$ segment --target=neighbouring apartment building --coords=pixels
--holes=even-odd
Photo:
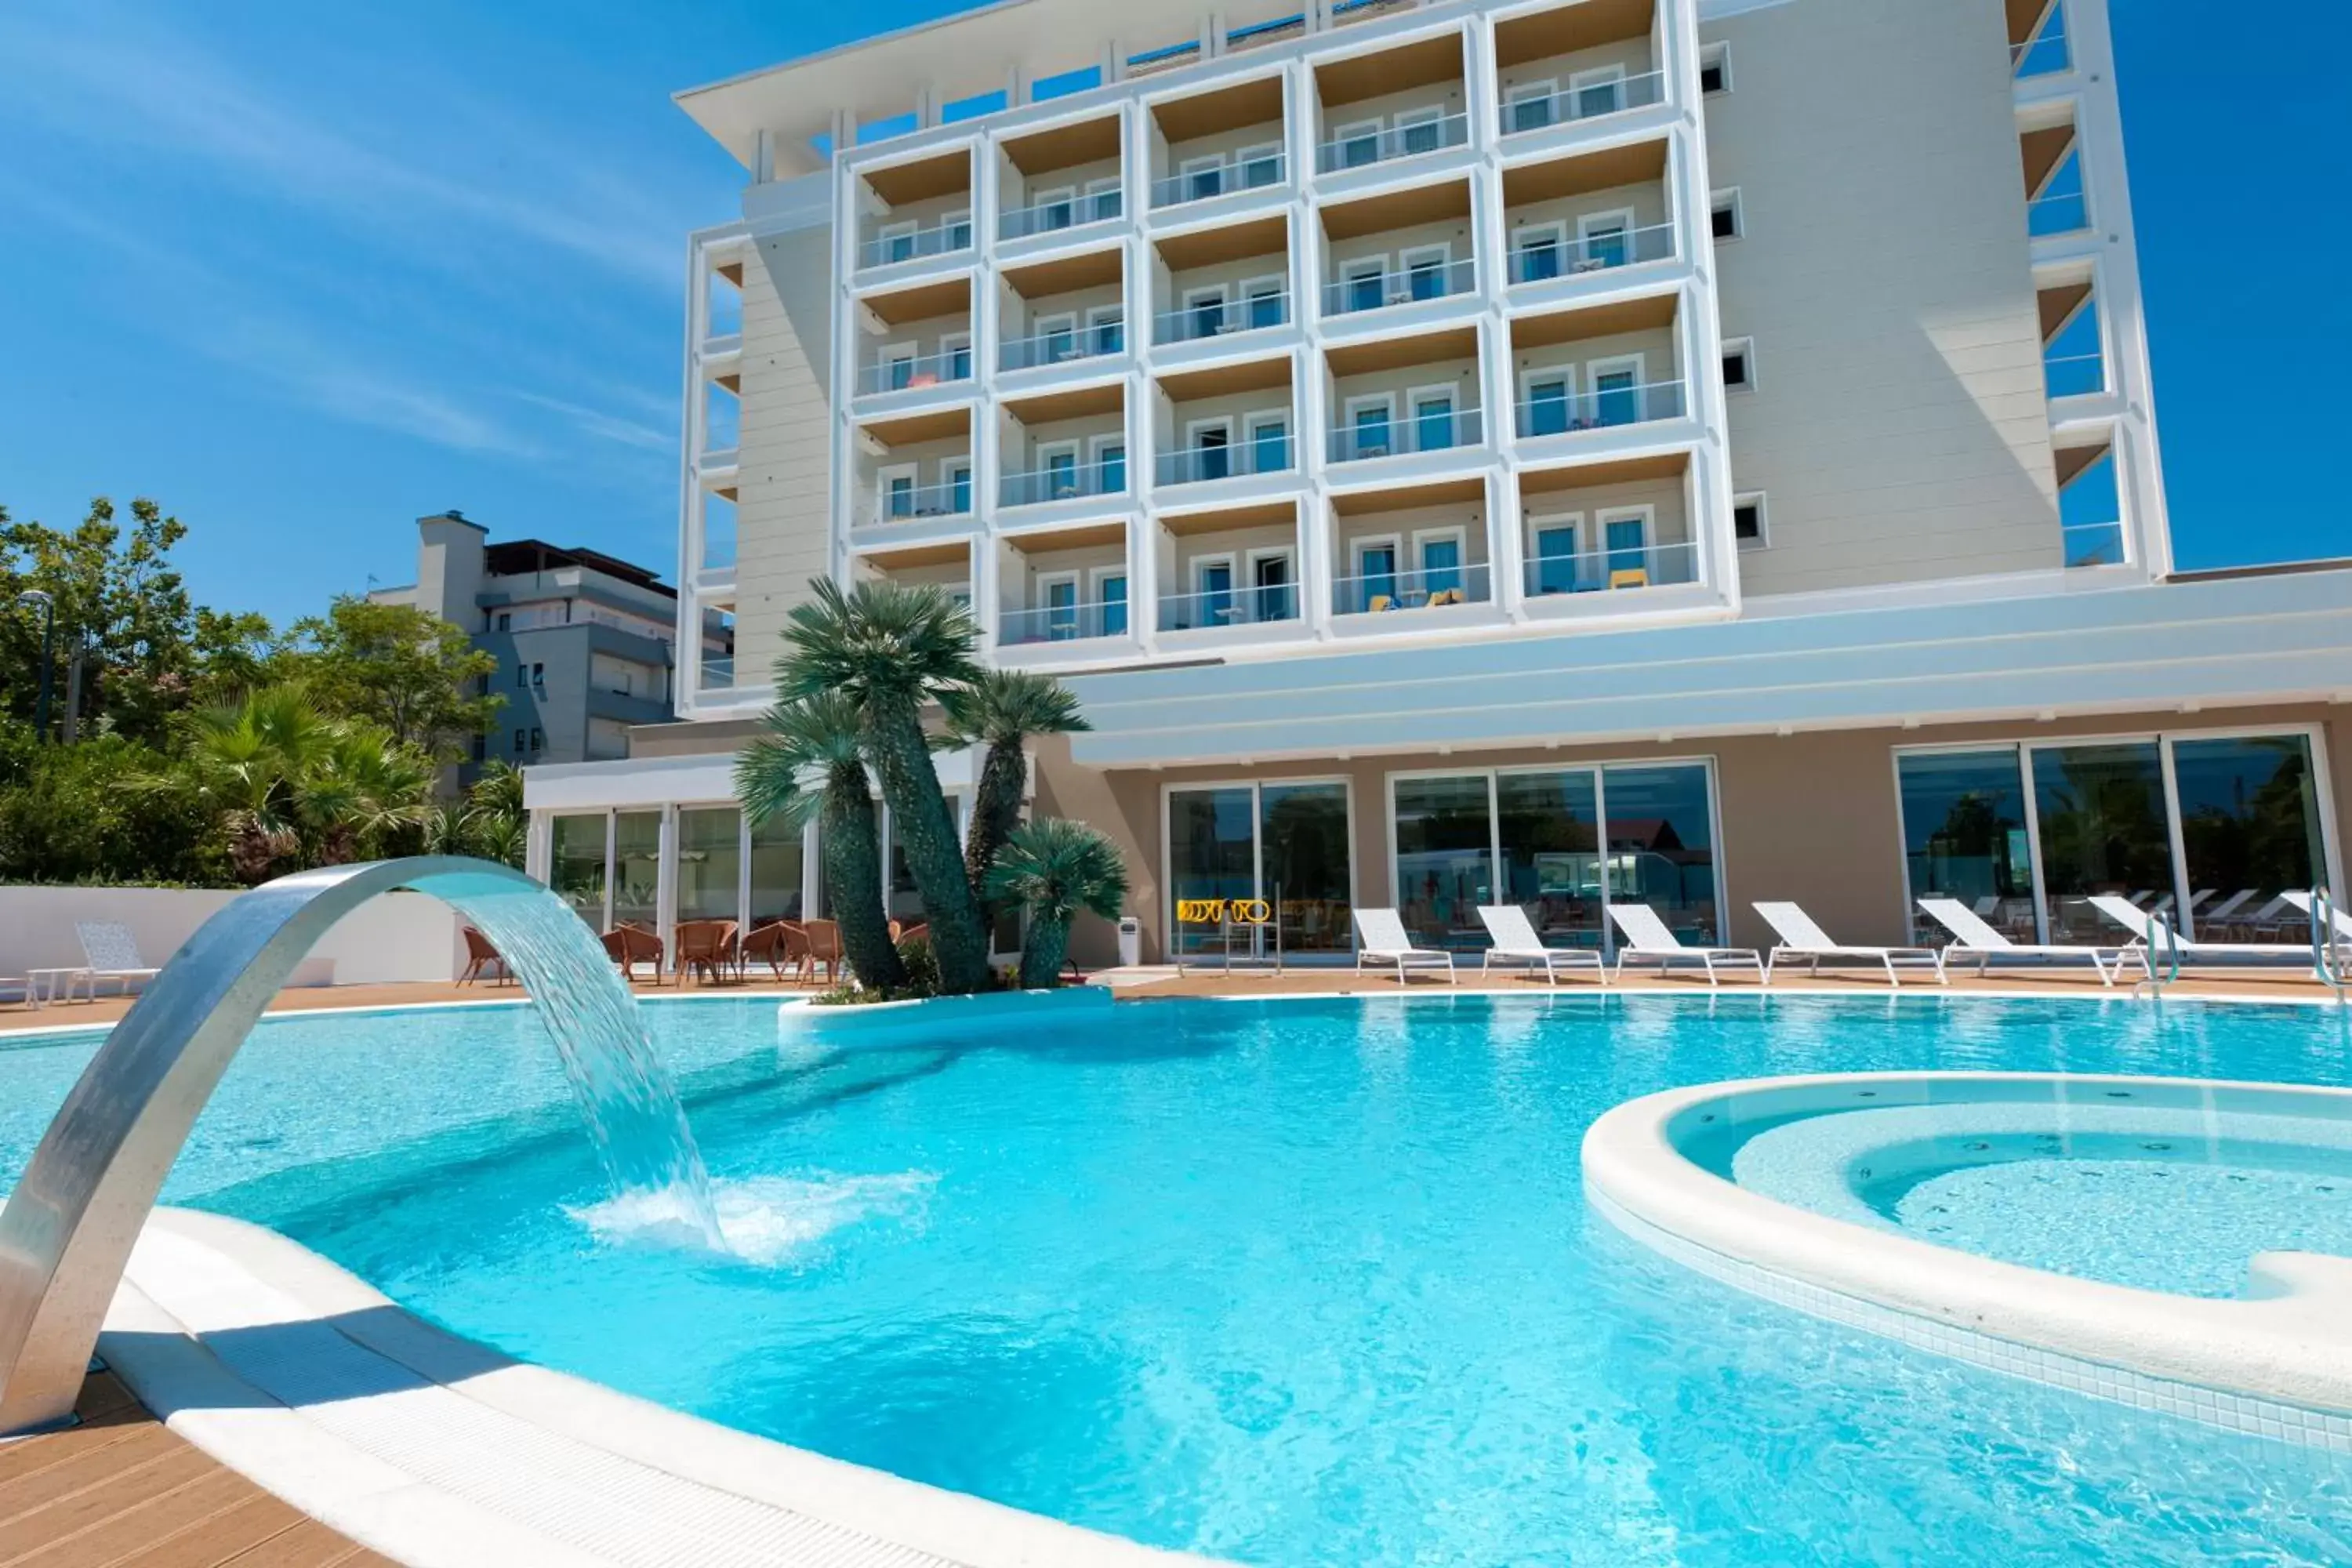
[[[2352,759],[2352,563],[2202,574],[2173,570],[2106,8],[2103,0],[1267,0],[1212,12],[1165,1],[1011,0],[679,95],[679,104],[750,172],[739,219],[689,237],[678,624],[720,616],[731,651],[681,664],[676,724],[635,731],[628,763],[532,771],[533,865],[595,919],[800,914],[821,896],[809,843],[741,822],[729,769],[761,709],[783,619],[817,576],[938,584],[971,605],[992,660],[1058,672],[1081,696],[1094,730],[1037,749],[1034,809],[1092,821],[1125,847],[1150,954],[1223,940],[1176,920],[1192,900],[1265,899],[1287,954],[1349,952],[1350,906],[1395,906],[1425,943],[1476,948],[1479,902],[1521,903],[1554,943],[1607,943],[1604,901],[1646,900],[1687,941],[1762,939],[1749,900],[1797,899],[1845,941],[1908,941],[1918,895],[1957,895],[2021,940],[2087,936],[2091,892],[2123,892],[2206,939],[2280,938],[2282,889],[2339,879],[2344,820],[2329,776]],[[942,777],[968,795],[970,759],[947,756]],[[893,902],[915,909],[894,855]]]
[[[691,621],[682,613],[677,594],[646,569],[590,550],[557,548],[531,539],[489,543],[486,529],[454,510],[418,519],[418,579],[412,584],[370,591],[371,602],[421,607],[467,631],[475,647],[499,660],[481,689],[505,699],[497,729],[477,739],[461,777],[492,758],[520,766],[626,758],[630,729],[670,719],[677,644]],[[705,665],[724,661],[730,648],[723,618],[706,610],[698,645]]]

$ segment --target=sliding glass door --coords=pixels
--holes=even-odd
[[[1339,781],[1284,781],[1171,789],[1167,797],[1170,951],[1180,955],[1224,954],[1250,957],[1311,953],[1346,953],[1353,951],[1350,825],[1347,786]]]
[[[1712,774],[1707,763],[1696,763],[1488,771],[1436,776],[1402,775],[1391,778],[1394,897],[1407,929],[1421,944],[1476,952],[1489,943],[1475,906],[1500,902],[1517,905],[1548,946],[1612,949],[1604,907],[1609,901],[1646,903],[1685,941],[1712,943],[1722,940]]]
[[[1897,752],[1898,795],[1914,926],[1923,940],[1940,940],[1942,929],[1916,912],[1919,897],[1954,897],[2017,942],[2102,942],[2117,941],[2121,929],[2090,904],[2095,896],[2116,896],[2203,942],[2299,941],[2307,925],[2281,895],[2328,882],[2326,824],[2310,735],[2291,731],[2274,734],[2098,738],[1962,750]]]

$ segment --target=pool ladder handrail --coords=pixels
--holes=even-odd
[[[2308,904],[2315,973],[2332,989],[2339,1007],[2346,1003],[2347,984],[2345,971],[2345,939],[2337,928],[2337,909],[2327,888],[2315,885]]]
[[[2144,955],[2147,973],[2134,987],[2135,995],[2148,994],[2160,1000],[2165,989],[2179,979],[2182,964],[2181,938],[2163,911],[2155,911],[2149,915],[2149,937]]]

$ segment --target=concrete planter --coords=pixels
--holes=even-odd
[[[1053,990],[1027,990],[845,1006],[819,1005],[795,999],[779,1006],[779,1030],[785,1038],[846,1044],[930,1035],[966,1036],[974,1028],[995,1028],[1009,1023],[1035,1024],[1108,1020],[1113,997],[1108,987],[1082,986]]]

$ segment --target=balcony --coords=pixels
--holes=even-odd
[[[876,526],[966,517],[972,511],[972,485],[969,458],[961,462],[961,472],[933,483],[918,483],[913,474],[885,477],[877,490],[867,520]]]
[[[1061,321],[1031,336],[1004,342],[1000,347],[1000,370],[1012,372],[1068,363],[1087,359],[1118,355],[1126,352],[1124,321],[1118,314],[1111,313],[1081,325],[1075,320]]]
[[[1341,279],[1325,285],[1323,314],[1337,317],[1471,292],[1475,287],[1475,261],[1472,258],[1452,258],[1434,254],[1412,259],[1402,268],[1391,269],[1376,263],[1349,266]]]
[[[1194,432],[1197,444],[1180,450],[1160,453],[1157,462],[1156,482],[1163,487],[1208,482],[1244,476],[1286,473],[1296,469],[1296,456],[1289,438],[1287,409],[1256,416],[1249,421],[1243,439],[1234,443],[1228,426],[1213,432]]]
[[[1326,241],[1322,315],[1328,319],[1360,316],[1372,311],[1437,301],[1473,292],[1477,284],[1468,185],[1457,180],[1323,207]]]
[[[999,317],[1004,337],[999,348],[999,370],[1005,373],[1018,373],[1124,355],[1129,348],[1125,319],[1123,251],[1113,247],[1005,269],[999,278]]]
[[[1518,441],[1592,443],[1591,432],[1618,431],[1688,419],[1693,407],[1681,360],[1676,297],[1661,294],[1538,315],[1518,316],[1511,324],[1517,399],[1512,426]]]
[[[1376,615],[1491,602],[1489,566],[1481,563],[1474,565],[1444,565],[1414,570],[1381,569],[1333,580],[1332,613],[1336,616]],[[1410,629],[1402,624],[1383,629]]]
[[[1523,439],[1624,426],[1685,417],[1689,410],[1686,391],[1682,381],[1638,383],[1636,370],[1597,371],[1590,385],[1580,393],[1565,379],[1544,381],[1517,407],[1516,432]]]
[[[1003,600],[997,610],[997,643],[1005,649],[1131,637],[1127,531],[1123,523],[1057,530],[997,542],[998,579]]]
[[[1155,246],[1152,343],[1160,350],[1190,344],[1217,345],[1244,334],[1269,332],[1294,321],[1288,220],[1278,215],[1161,237]],[[1187,355],[1194,360],[1210,356],[1212,350],[1202,349]]]
[[[1130,490],[1124,448],[1116,457],[1105,456],[1084,461],[1075,453],[1051,456],[1042,466],[1003,474],[1000,484],[1000,506],[1013,508],[1110,496],[1125,496]]]
[[[1235,587],[1228,584],[1194,591],[1160,595],[1158,627],[1162,634],[1297,622],[1299,616],[1298,585],[1286,581],[1261,586]]]
[[[1461,479],[1335,496],[1332,500],[1333,543],[1330,612],[1336,617],[1379,617],[1356,624],[1350,630],[1384,632],[1412,629],[1413,626],[1489,616],[1494,598],[1488,541],[1489,493],[1484,479]]]
[[[1154,383],[1152,405],[1159,454],[1153,479],[1160,488],[1203,484],[1288,473],[1297,468],[1295,401],[1288,354],[1164,374]]]
[[[1001,613],[997,639],[1002,647],[1015,647],[1129,636],[1129,605],[1124,596],[1114,600],[1070,601]]]
[[[898,266],[968,252],[973,246],[971,161],[968,151],[958,152],[873,170],[863,174],[858,267],[862,270]]]
[[[1387,405],[1360,408],[1349,423],[1328,432],[1327,461],[1338,465],[1412,454],[1434,453],[1480,446],[1484,440],[1482,413],[1476,408],[1454,410],[1449,397],[1409,408],[1401,419]]]
[[[1502,19],[1495,27],[1495,51],[1499,93],[1499,130],[1506,138],[1534,140],[1544,131],[1591,126],[1663,103],[1667,97],[1664,61],[1654,56],[1652,40],[1657,26],[1654,0],[1584,0]]]
[[[1550,617],[1614,613],[1607,595],[1644,588],[1678,586],[1699,582],[1698,555],[1689,521],[1695,511],[1687,452],[1612,463],[1522,471],[1519,481],[1522,595],[1528,615]]]
[[[1013,244],[1113,222],[1126,214],[1118,118],[1107,116],[1072,125],[1059,126],[1004,142],[1000,152],[998,239],[1002,244]]]
[[[2020,137],[2021,161],[2028,207],[2028,233],[2034,240],[2080,233],[2092,226],[2076,129],[2071,117],[2059,123],[2022,132]]]
[[[1316,150],[1315,165],[1318,177],[1339,176],[1468,146],[1469,137],[1462,41],[1458,32],[1325,63],[1315,69],[1320,142]]]
[[[1288,324],[1292,319],[1287,288],[1274,282],[1236,300],[1222,289],[1211,297],[1206,293],[1181,309],[1163,312],[1154,318],[1153,340],[1156,344],[1171,345],[1212,340]]]
[[[967,405],[861,421],[852,450],[850,527],[854,530],[886,528],[900,537],[921,534],[938,525],[941,533],[967,528],[974,509],[974,472],[971,411]]]
[[[2074,68],[2071,49],[2066,32],[2064,5],[2058,0],[2052,0],[2044,6],[2029,2],[2022,4],[2012,3],[2006,7],[2011,28],[2010,58],[2012,77],[2019,81],[2067,72]]]
[[[860,398],[930,392],[959,395],[968,393],[973,377],[971,283],[959,278],[874,292],[860,301],[855,310],[861,339],[856,392]]]
[[[909,350],[882,356],[860,369],[858,389],[861,395],[931,389],[971,381],[972,374],[972,353],[969,341],[937,353],[923,354]]]
[[[1202,204],[1242,193],[1276,190],[1290,177],[1284,141],[1284,93],[1282,78],[1269,77],[1157,104],[1152,110],[1157,174],[1150,187],[1150,205],[1156,211]]]
[[[1159,532],[1158,631],[1188,645],[1307,637],[1299,585],[1300,541],[1297,501],[1288,500],[1162,516]]]
[[[1343,173],[1468,144],[1468,122],[1466,114],[1454,113],[1409,121],[1388,129],[1367,124],[1320,144],[1317,150],[1317,170],[1321,174]]]
[[[1661,136],[1622,146],[1513,166],[1504,173],[1505,228],[1509,240],[1507,284],[1527,296],[1565,298],[1621,285],[1620,270],[1675,258],[1678,249],[1666,180],[1666,140]]]
[[[1637,109],[1652,107],[1664,101],[1664,74],[1659,70],[1633,75],[1601,72],[1593,79],[1552,90],[1547,86],[1522,90],[1507,99],[1499,110],[1499,131],[1506,136],[1599,120]]]
[[[883,547],[859,550],[854,545],[849,568],[853,583],[881,582],[909,587],[934,587],[967,608],[971,603],[971,585],[973,579],[972,544],[967,540],[908,544],[894,541]]]

